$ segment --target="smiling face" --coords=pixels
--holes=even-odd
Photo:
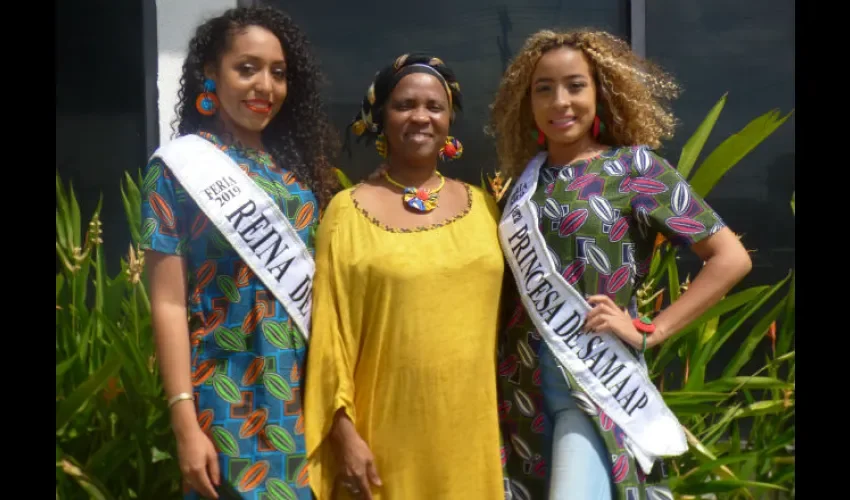
[[[568,47],[561,47],[546,52],[538,62],[531,79],[531,107],[535,123],[544,133],[548,142],[563,145],[573,144],[577,141],[589,138],[596,113],[597,96],[596,87],[588,60],[581,51]]]
[[[251,26],[233,33],[229,46],[221,57],[217,68],[207,68],[206,76],[214,80],[216,85],[216,94],[220,102],[219,113],[225,124],[237,132],[259,133],[266,127],[280,110],[287,95],[286,66],[285,55],[279,39],[271,32],[258,26]]]
[[[436,76],[425,73],[412,73],[402,78],[393,90],[387,102],[384,118],[384,133],[387,139],[389,152],[393,156],[415,160],[436,159],[439,151],[445,143],[450,124],[451,112],[445,87]]]

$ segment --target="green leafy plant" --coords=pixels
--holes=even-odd
[[[795,483],[794,450],[795,433],[794,414],[795,375],[794,324],[795,276],[793,270],[776,284],[751,287],[728,295],[687,327],[669,339],[656,351],[648,353],[647,361],[654,379],[658,381],[666,401],[685,427],[690,449],[686,455],[671,461],[675,473],[670,485],[680,498],[698,498],[710,494],[714,498],[788,498],[793,496]],[[677,167],[681,175],[688,179],[696,194],[705,197],[728,171],[786,121],[790,114],[780,117],[778,111],[773,110],[755,119],[708,154],[695,170],[696,161],[726,102],[724,94],[683,148]],[[646,283],[638,294],[641,314],[651,314],[661,307],[665,297],[672,304],[689,285],[689,278],[681,282],[676,250],[667,241],[659,240]],[[707,380],[707,368],[725,345],[733,341],[737,343],[735,352],[717,379]],[[760,368],[744,373],[756,351],[769,342],[770,352]],[[741,331],[747,324],[750,331]]]
[[[127,175],[122,191],[133,238],[126,260],[122,258],[120,274],[113,277],[107,275],[103,253],[99,203],[87,226],[83,226],[79,207],[72,186],[64,187],[56,172],[56,249],[61,268],[56,279],[56,499],[88,498],[105,499],[122,498],[167,498],[179,491],[179,471],[174,459],[173,441],[154,356],[150,317],[150,305],[143,282],[143,255],[137,248],[140,229],[138,213],[140,193],[136,183]]]

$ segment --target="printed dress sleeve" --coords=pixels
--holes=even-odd
[[[180,201],[182,188],[162,160],[156,158],[149,161],[144,170],[142,183],[140,187],[141,205],[141,223],[140,248],[146,249],[173,255],[184,255],[186,247],[186,235],[183,209]]]
[[[688,183],[670,164],[667,160],[647,148],[641,147],[636,150],[633,157],[629,189],[632,193],[631,206],[638,224],[654,239],[655,234],[660,233],[673,244],[677,246],[689,246],[719,231],[725,224],[719,216],[708,204],[705,200],[696,194]]]

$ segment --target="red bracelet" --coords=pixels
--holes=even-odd
[[[638,331],[642,333],[648,334],[652,334],[655,330],[655,326],[652,322],[648,317],[642,317],[633,319],[633,324]]]

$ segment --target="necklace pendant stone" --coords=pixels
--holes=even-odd
[[[427,189],[419,189],[408,187],[404,191],[403,198],[404,202],[411,208],[420,212],[428,212],[437,207],[437,197]]]

